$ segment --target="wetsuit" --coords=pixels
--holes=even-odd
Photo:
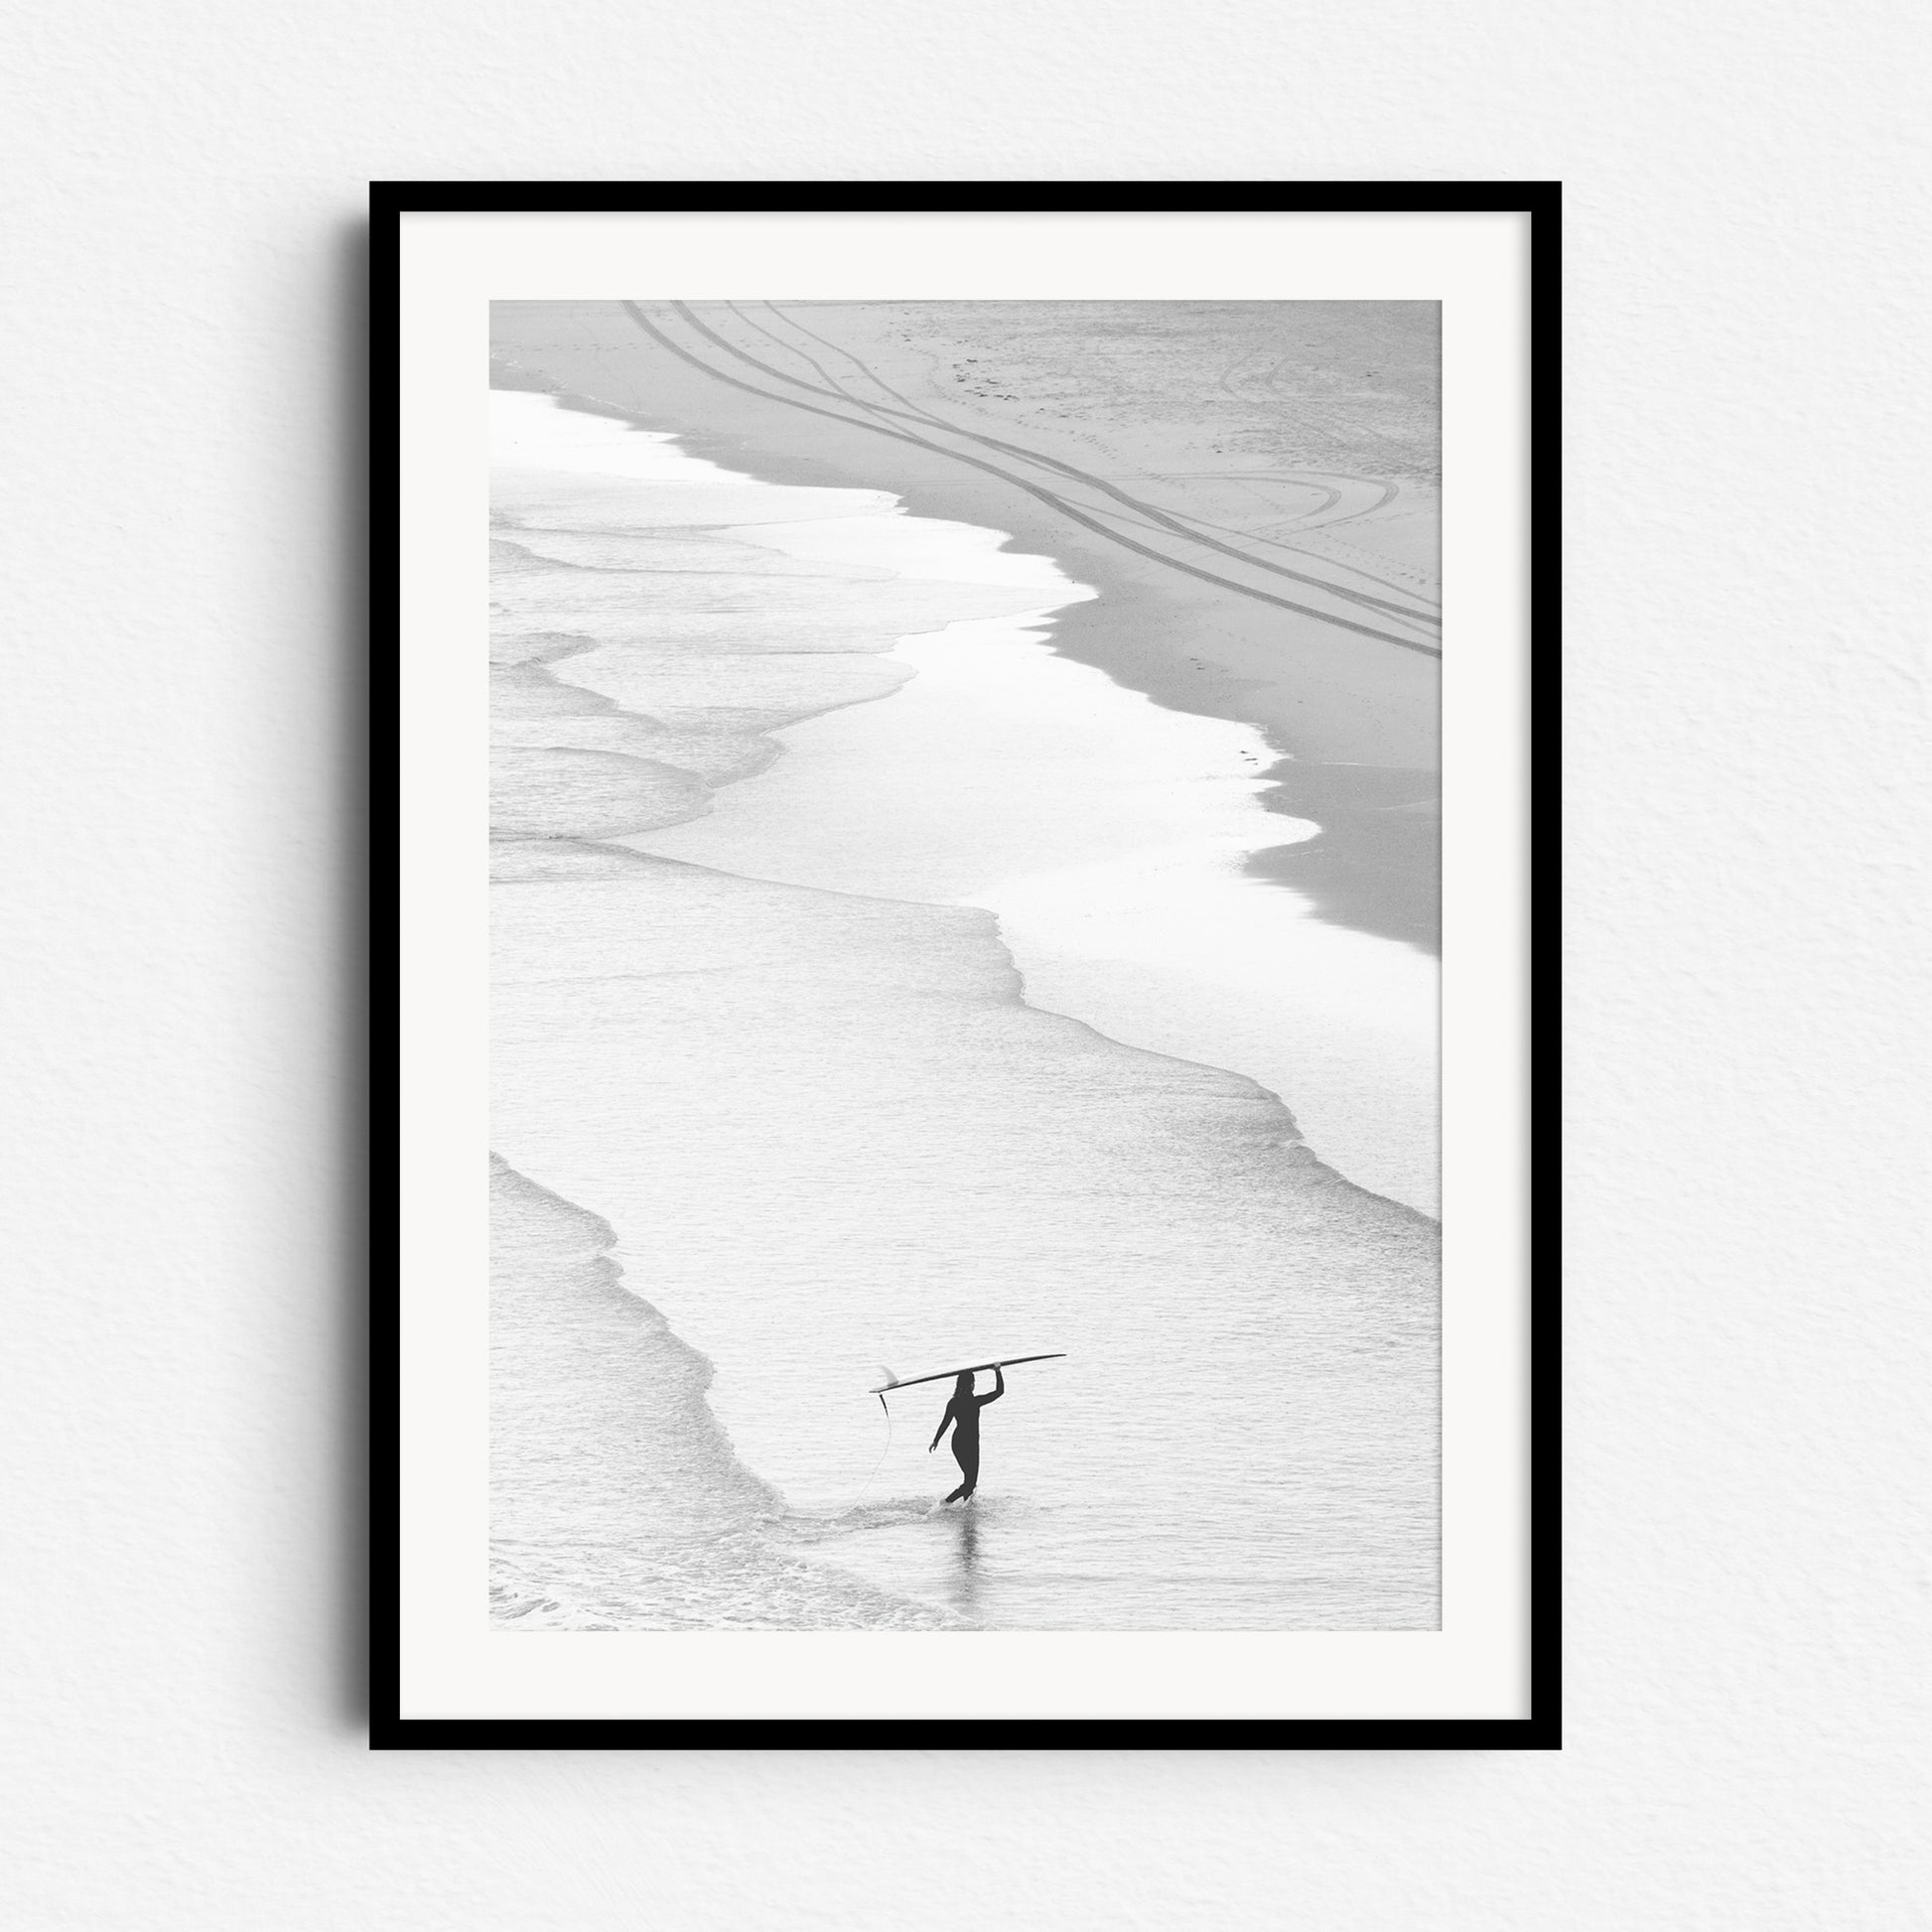
[[[955,1394],[942,1421],[940,1434],[949,1418],[953,1428],[952,1450],[962,1472],[963,1482],[945,1500],[964,1500],[973,1494],[977,1485],[980,1457],[980,1410],[1004,1394],[1003,1372],[996,1367],[996,1389],[982,1398],[971,1393]]]
[[[973,1396],[964,1404],[955,1403],[952,1451],[964,1477],[962,1488],[964,1495],[971,1495],[977,1484],[980,1456],[979,1399]]]

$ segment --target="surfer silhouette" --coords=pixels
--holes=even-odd
[[[1003,1370],[995,1366],[996,1389],[984,1397],[975,1394],[975,1373],[963,1370],[957,1377],[955,1389],[927,1451],[934,1452],[949,1424],[953,1430],[952,1451],[965,1479],[943,1499],[946,1503],[971,1498],[977,1486],[980,1455],[980,1409],[1000,1398],[1005,1392]]]

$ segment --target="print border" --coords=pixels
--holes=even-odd
[[[1050,1748],[1561,1749],[1561,1322],[1554,997],[1558,937],[1560,553],[1561,184],[1556,182],[918,183],[377,182],[370,185],[370,471],[371,838],[372,1057],[370,1317],[370,1743],[372,1748]],[[1544,1124],[1531,1141],[1529,1404],[1529,1716],[1519,1719],[645,1720],[411,1719],[401,1716],[399,1427],[403,1397],[399,1353],[399,711],[393,676],[400,650],[399,308],[402,216],[415,212],[561,213],[652,211],[724,212],[1025,211],[1116,212],[1522,213],[1529,217],[1530,624],[1536,643],[1527,721],[1535,751],[1529,793],[1531,1116]]]

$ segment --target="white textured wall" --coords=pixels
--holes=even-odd
[[[628,0],[168,6],[49,5],[0,79],[5,198],[6,856],[7,1313],[0,1410],[9,1468],[0,1864],[12,1924],[167,1931],[887,1927],[972,1910],[990,1927],[1904,1927],[1925,1910],[1928,1609],[1925,1186],[1927,218],[1920,11],[1904,5],[1393,3],[1362,10],[1143,1],[665,9]],[[352,232],[366,176],[1564,176],[1571,186],[1571,1746],[1559,1755],[801,1757],[367,1753],[345,1697],[345,1485],[355,1464],[344,966],[356,826],[343,725],[355,643]]]

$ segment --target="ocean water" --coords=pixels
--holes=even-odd
[[[1089,593],[988,532],[904,516],[883,492],[779,489],[685,459],[672,443],[527,395],[497,394],[492,655],[496,700],[492,1072],[493,1615],[518,1628],[929,1623],[1028,1628],[1430,1628],[1437,1622],[1438,1228],[1405,1201],[1432,1173],[1433,992],[1401,948],[1314,933],[1291,894],[1240,878],[1239,855],[1282,836],[1254,802],[1262,746],[1241,728],[1165,713],[1043,647],[1052,611]],[[946,1385],[874,1400],[869,1384],[992,1355],[1051,1349],[1068,1359],[1016,1370],[986,1421],[982,1490],[969,1506],[938,1509],[955,1467],[926,1449]]]
[[[994,909],[1033,1005],[1084,1019],[1112,1038],[1246,1073],[1289,1102],[1301,1132],[1326,1163],[1363,1186],[1433,1215],[1439,1210],[1438,961],[1413,947],[1318,920],[1301,895],[1244,873],[1245,856],[1317,830],[1260,807],[1261,774],[1277,757],[1250,727],[1169,711],[1047,648],[1048,627],[1001,620],[957,621],[944,631],[902,639],[887,661],[914,673],[888,705],[854,707],[802,722],[782,735],[786,754],[760,782],[720,794],[709,814],[634,844],[708,865],[842,892],[957,902]],[[591,659],[564,672],[639,698],[637,681]],[[830,524],[763,536],[822,547]]]
[[[501,1628],[566,1629],[626,1628],[644,1604],[657,1627],[942,1627],[956,1620],[940,1607],[875,1590],[830,1566],[803,1561],[766,1533],[784,1520],[781,1501],[738,1460],[704,1402],[710,1366],[622,1284],[609,1253],[614,1237],[608,1224],[551,1195],[492,1159],[490,1180],[491,1243],[492,1618]]]

